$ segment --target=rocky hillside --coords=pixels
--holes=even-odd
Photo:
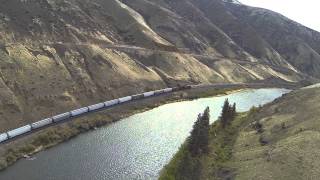
[[[58,113],[78,107],[121,96],[164,87],[187,83],[248,82],[266,80],[295,82],[320,78],[320,46],[320,34],[273,12],[245,6],[238,3],[218,0],[101,0],[0,0],[0,130],[2,131]]]
[[[259,179],[263,180],[272,179],[290,179],[294,180],[305,179],[317,179],[320,174],[318,167],[320,155],[318,149],[320,148],[319,139],[319,125],[320,106],[318,102],[320,98],[319,94],[320,90],[319,86],[314,88],[306,89],[293,92],[264,107],[257,112],[253,114],[253,122],[241,130],[237,139],[235,142],[233,151],[234,157],[231,161],[230,166],[237,169],[236,179]],[[261,131],[257,132],[254,126],[258,121],[261,125]]]

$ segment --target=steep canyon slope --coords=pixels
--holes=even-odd
[[[82,106],[117,97],[164,87],[187,83],[246,82],[254,82],[262,80],[270,80],[295,82],[320,78],[320,33],[307,28],[271,11],[250,7],[236,3],[225,2],[218,0],[55,0],[0,0],[0,130],[2,131],[61,112]]]

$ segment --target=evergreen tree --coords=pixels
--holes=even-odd
[[[192,129],[191,134],[188,140],[188,149],[192,156],[196,156],[202,154],[200,153],[204,153],[208,152],[209,136],[209,132],[210,112],[209,107],[207,107],[203,114],[204,115],[199,114],[197,120],[194,124],[193,127],[193,131]]]
[[[232,121],[235,117],[237,112],[236,111],[236,103],[234,103],[232,107]]]
[[[223,128],[224,128],[233,121],[236,115],[236,105],[235,103],[231,106],[227,98],[224,103],[220,118],[221,123]]]
[[[199,114],[196,122],[194,123],[193,128],[191,132],[191,134],[188,141],[188,147],[189,151],[193,157],[194,156],[195,156],[199,154],[199,139],[201,124],[201,114]]]
[[[210,111],[209,107],[207,107],[204,112],[201,118],[201,128],[199,142],[200,140],[200,147],[199,147],[202,153],[206,153],[208,152],[209,138],[209,132],[210,126],[209,128],[210,120]]]
[[[221,123],[222,123],[222,127],[224,128],[228,125],[231,118],[230,107],[230,105],[228,99],[226,99],[224,103],[220,119]]]

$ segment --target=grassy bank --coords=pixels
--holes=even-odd
[[[167,166],[163,170],[160,179],[190,179],[194,180],[199,179],[235,179],[244,180],[253,179],[266,180],[275,179],[290,180],[313,179],[319,179],[320,171],[318,167],[320,166],[320,123],[319,119],[320,115],[320,88],[305,89],[297,90],[282,96],[260,108],[251,110],[248,114],[240,114],[230,127],[226,130],[221,129],[218,122],[214,123],[211,128],[210,139],[210,153],[196,158],[191,158],[188,153],[184,145]]]
[[[76,136],[81,133],[89,131],[109,124],[130,116],[137,113],[143,112],[167,103],[213,96],[230,93],[243,88],[244,87],[238,87],[218,89],[210,87],[206,87],[188,90],[165,95],[133,102],[95,113],[91,114],[87,116],[78,118],[66,123],[51,127],[21,138],[7,144],[1,145],[0,150],[0,170],[3,170],[14,163],[25,155],[31,155],[54,146],[58,144],[66,141]]]
[[[173,158],[168,165],[165,166],[161,173],[160,180],[185,180],[208,179],[224,179],[228,177],[232,178],[234,175],[234,171],[232,167],[227,163],[231,160],[233,147],[238,136],[239,131],[251,121],[251,117],[257,109],[253,109],[248,112],[244,113],[239,113],[231,125],[223,129],[219,121],[214,122],[210,127],[209,144],[209,153],[196,157],[192,157],[189,152],[185,143],[180,148],[178,152]]]

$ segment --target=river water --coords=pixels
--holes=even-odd
[[[132,116],[100,129],[83,134],[67,142],[45,151],[39,153],[35,156],[36,160],[21,160],[11,167],[0,173],[0,180],[109,180],[113,179],[117,180],[136,179],[157,179],[161,170],[165,164],[167,164],[178,149],[188,136],[193,124],[197,117],[197,114],[201,112],[208,106],[210,107],[211,119],[212,123],[220,113],[222,105],[227,97],[231,103],[236,102],[238,111],[247,111],[253,106],[261,105],[270,102],[276,98],[290,91],[285,89],[257,89],[255,90],[245,90],[228,95],[174,103],[163,105],[157,108],[138,114]]]

